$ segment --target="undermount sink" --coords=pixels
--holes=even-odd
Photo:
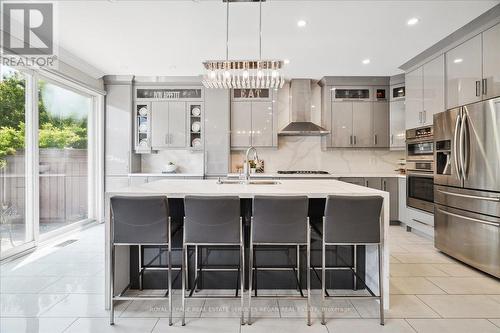
[[[281,183],[279,181],[271,180],[251,180],[247,181],[243,180],[236,180],[222,179],[218,179],[217,184],[233,184],[252,185],[276,185]]]

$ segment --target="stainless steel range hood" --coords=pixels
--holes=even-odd
[[[300,136],[312,136],[325,135],[331,132],[312,122],[312,112],[313,110],[311,102],[312,97],[311,86],[314,83],[309,79],[292,79],[290,83],[290,118],[291,122],[280,131],[277,135]]]

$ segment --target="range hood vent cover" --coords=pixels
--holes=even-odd
[[[312,97],[311,89],[312,81],[309,79],[292,79],[290,83],[290,116],[291,122],[277,134],[282,136],[286,135],[291,136],[316,136],[329,134],[330,132],[322,127],[312,122],[312,114],[311,95]]]

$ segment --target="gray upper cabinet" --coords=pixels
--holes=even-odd
[[[441,55],[410,72],[406,74],[405,78],[406,90],[406,129],[414,128],[433,124],[433,114],[445,111],[445,105],[444,101],[445,95],[445,77],[444,56]]]
[[[187,148],[187,128],[186,123],[187,119],[186,106],[185,102],[177,102],[157,101],[151,103],[151,121],[152,149],[183,148]]]
[[[483,32],[483,76],[482,74],[483,80],[483,98],[490,98],[500,96],[500,28],[500,24],[497,25]]]
[[[252,126],[252,145],[258,147],[273,147],[273,137],[274,133],[273,128],[273,111],[272,102],[251,102],[252,114],[252,120],[251,118]]]
[[[353,116],[353,108],[352,103],[348,102],[332,102],[332,111],[331,115],[332,123],[331,129],[332,141],[332,146],[341,148],[344,147],[351,147],[353,144],[352,129],[353,123],[352,124]]]
[[[479,34],[456,47],[446,53],[447,94],[447,109],[467,104],[476,102],[481,100],[482,60],[482,35]]]
[[[389,102],[373,102],[373,146],[378,148],[382,148],[389,147]]]
[[[205,133],[204,137],[205,169],[205,175],[210,176],[226,176],[229,170],[230,142],[229,134],[230,132],[230,99],[229,90],[219,89],[207,89],[205,92],[205,111],[204,124]]]
[[[152,102],[151,119],[151,127],[152,139],[151,144],[153,149],[161,149],[168,148],[169,136],[169,122],[168,118],[169,108],[169,102]]]
[[[410,72],[406,73],[405,77],[406,93],[406,129],[415,128],[421,126],[422,121],[423,105],[423,69],[424,68],[420,67]]]
[[[183,102],[170,102],[169,105],[168,120],[169,140],[168,144],[170,148],[185,148],[187,145],[187,129],[186,124],[187,120],[186,111],[186,104]]]
[[[233,102],[231,106],[231,147],[240,148],[247,147],[251,145],[251,134],[252,118],[251,113],[252,109],[251,107],[251,103],[245,102]]]
[[[371,147],[389,147],[389,111],[388,102],[367,102],[362,101],[358,102],[331,102],[331,134],[332,138],[331,147],[341,148],[356,147],[362,148]]]
[[[353,147],[370,147],[373,145],[372,126],[373,123],[372,104],[371,102],[353,102],[353,115],[352,119],[353,135]]]
[[[273,106],[273,101],[233,101],[231,105],[231,148],[245,148],[250,146],[261,147],[273,147],[277,145],[276,131],[275,126]]]
[[[444,99],[445,95],[445,73],[444,56],[442,55],[430,61],[423,66],[423,101],[422,126],[427,125],[433,125],[433,115],[445,111],[445,103]]]
[[[390,102],[390,149],[405,149],[405,100],[397,100]]]

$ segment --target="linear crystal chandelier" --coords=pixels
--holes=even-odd
[[[202,82],[206,88],[220,88],[224,89],[235,88],[241,88],[245,89],[256,88],[281,88],[285,82],[284,76],[280,72],[283,66],[283,61],[279,60],[262,60],[262,1],[259,1],[259,60],[228,60],[229,50],[229,3],[232,0],[226,0],[226,60],[208,60],[202,63],[207,71]]]

